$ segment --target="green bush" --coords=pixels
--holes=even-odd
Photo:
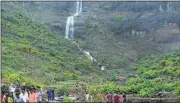
[[[174,83],[164,83],[162,86],[163,90],[167,91],[165,92],[170,92],[174,90],[176,88]]]
[[[130,85],[132,86],[127,86],[126,88],[126,92],[129,93],[135,94],[138,93],[139,89],[140,91],[140,87],[137,85]]]
[[[174,91],[176,95],[180,97],[180,87],[177,87]]]
[[[166,67],[166,60],[162,60],[160,63],[160,65],[164,67],[165,65]]]
[[[113,92],[118,90],[118,86],[114,83],[108,83],[104,85],[103,86],[103,91],[104,93]]]
[[[125,83],[128,85],[133,85],[134,84],[141,83],[145,80],[142,78],[139,77],[135,78],[128,78],[127,82]]]
[[[21,83],[26,82],[27,85],[42,86],[43,86],[42,83],[36,81],[26,76],[25,76],[23,72],[13,72],[9,70],[3,70],[2,76],[5,80],[8,85],[12,83],[17,83],[18,81],[19,84],[23,84]]]
[[[63,78],[66,80],[76,80],[77,78],[77,74],[69,72],[64,72],[63,74]]]
[[[123,93],[127,93],[127,86],[119,86],[117,90],[118,92]]]
[[[68,94],[69,88],[66,86],[62,86],[64,87],[58,88],[56,89],[56,93],[59,95],[64,96],[62,95]]]
[[[142,89],[138,92],[138,96],[143,97],[151,97],[153,94],[154,96],[155,90],[154,88],[144,88]]]
[[[74,66],[76,70],[77,69],[79,70],[82,69],[90,69],[93,63],[92,61],[88,60],[83,60],[83,62],[80,58],[79,61],[78,59]]]
[[[145,78],[148,79],[152,79],[156,77],[157,77],[158,73],[156,70],[147,70],[141,75]]]
[[[63,102],[72,103],[74,101],[69,97],[64,97]]]

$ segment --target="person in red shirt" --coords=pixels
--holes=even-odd
[[[106,97],[106,102],[108,103],[112,103],[113,101],[113,96],[111,92],[110,92],[106,95],[105,99]]]
[[[1,91],[1,103],[5,103],[5,92],[3,91]]]
[[[114,103],[122,103],[124,100],[122,96],[120,94],[119,96],[117,92],[114,96]]]

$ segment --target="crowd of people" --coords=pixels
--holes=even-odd
[[[126,102],[126,95],[124,93],[120,95],[120,93],[116,92],[114,93],[110,92],[106,94],[105,99],[107,103],[122,103]]]
[[[42,95],[43,93],[42,88],[38,87],[30,86],[25,86],[27,85],[20,86],[12,84],[8,89],[7,91],[2,90],[1,93],[1,103],[33,103],[31,102],[36,103],[41,103],[42,101]],[[114,93],[110,92],[105,95],[105,99],[107,103],[121,103],[126,102],[126,95],[124,93],[120,95],[120,93],[116,92]],[[47,98],[47,102],[53,102],[51,101],[55,100],[55,96],[54,91],[52,88],[48,88],[46,92]],[[89,95],[86,97],[86,101],[88,101]],[[68,95],[67,97],[69,97]]]
[[[6,91],[1,91],[1,103],[25,103],[29,102],[30,103],[34,102],[41,103],[42,101],[42,89],[40,87],[28,86],[24,86],[26,85],[21,86],[13,84],[8,88],[8,90]]]
[[[0,89],[5,89],[1,91],[1,103],[41,103],[42,101],[42,96],[43,92],[42,88],[37,86],[38,87],[32,86],[26,86],[24,83],[23,86],[21,86],[17,84],[13,84],[9,87],[4,85],[0,87],[2,88]],[[55,97],[54,90],[52,88],[48,88],[46,92],[48,100],[49,101],[53,101]]]

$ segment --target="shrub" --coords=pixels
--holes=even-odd
[[[72,103],[73,102],[72,98],[68,97],[64,97],[63,102]]]
[[[76,69],[90,69],[93,62],[89,60],[80,60],[82,59],[76,61],[78,62],[74,65]]]
[[[166,60],[162,60],[160,63],[160,65],[164,67],[165,65],[166,67]]]
[[[105,94],[98,93],[97,94],[93,96],[93,101],[90,102],[105,102],[104,95]]]
[[[74,73],[68,72],[64,72],[63,77],[65,80],[69,80],[70,79],[74,80],[77,79],[77,75]]]
[[[176,95],[180,97],[180,87],[177,87],[174,91]]]
[[[108,83],[104,85],[103,86],[103,92],[105,93],[112,92],[118,90],[118,86],[114,83]]]
[[[41,83],[37,82],[34,80],[24,75],[23,72],[14,72],[7,70],[3,70],[3,71],[2,75],[5,80],[7,83],[8,84],[15,83],[19,82],[17,83],[22,84],[24,82],[26,82],[27,85],[42,86],[43,86]]]
[[[155,89],[153,88],[144,88],[142,89],[138,92],[138,96],[143,97],[148,97],[152,96],[155,92]]]
[[[166,92],[170,92],[174,90],[175,88],[175,84],[171,83],[164,83],[162,86],[162,87]]]
[[[152,79],[156,77],[158,75],[156,70],[145,70],[147,71],[143,73],[142,76],[147,79]]]
[[[127,85],[131,85],[139,83],[142,83],[144,81],[143,78],[142,78],[136,77],[138,78],[129,78],[126,83]]]
[[[57,94],[62,96],[63,95],[67,94],[68,92],[68,87],[67,86],[63,86],[63,87],[57,89],[56,92]]]
[[[122,92],[127,93],[127,86],[119,86],[118,88],[118,92],[122,93],[124,93]]]
[[[132,86],[127,86],[126,88],[126,92],[129,93],[133,93],[133,94],[138,92],[140,88],[138,85],[130,85]]]

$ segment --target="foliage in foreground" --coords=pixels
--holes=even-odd
[[[128,94],[135,94],[136,96],[143,97],[150,97],[154,95],[159,92],[174,92],[177,96],[180,95],[180,83],[179,79],[180,74],[180,70],[179,66],[180,62],[180,55],[178,51],[174,51],[174,52],[163,54],[158,56],[156,55],[148,57],[145,58],[140,60],[134,67],[135,70],[139,73],[137,77],[129,77],[124,86],[120,86],[115,83],[109,83],[102,85],[95,85],[89,86],[89,90],[90,94],[96,96],[96,94],[101,93],[105,94],[105,93],[118,91],[119,93],[125,92]]]
[[[72,103],[74,101],[69,97],[64,97],[63,102]]]
[[[12,83],[16,83],[15,84],[17,83],[21,85],[23,85],[24,81],[26,84],[26,85],[30,85],[43,87],[43,84],[40,82],[38,82],[34,80],[33,79],[26,76],[26,74],[25,76],[23,72],[18,72],[14,73],[11,71],[7,70],[3,70],[2,73],[4,75],[1,77],[5,79],[3,79],[6,84],[9,85]]]

